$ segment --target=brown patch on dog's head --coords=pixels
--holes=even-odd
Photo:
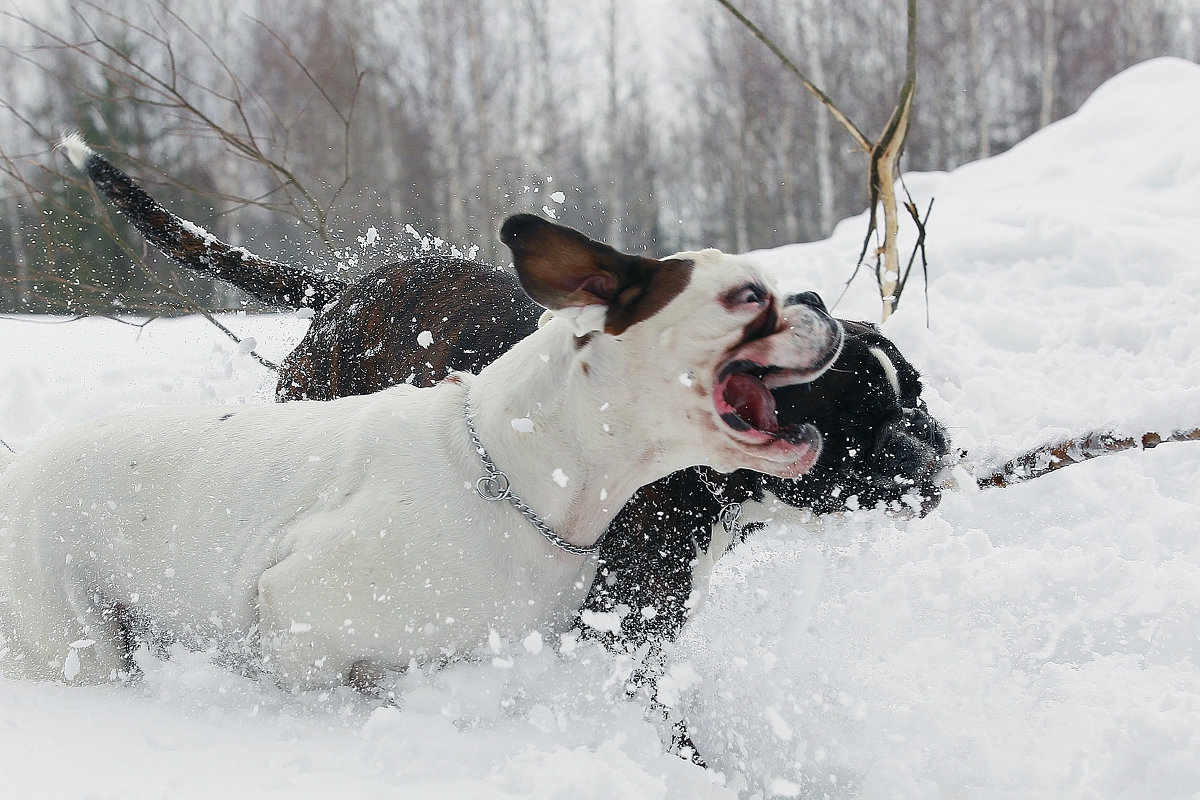
[[[671,259],[661,260],[624,254],[571,228],[555,224],[531,214],[521,214],[508,218],[500,230],[501,239],[511,249],[519,278],[524,289],[534,301],[552,310],[599,305],[607,307],[604,331],[615,336],[658,312],[689,284],[693,266],[691,262]]]

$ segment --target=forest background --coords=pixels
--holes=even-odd
[[[866,205],[866,158],[794,76],[717,3],[694,0],[610,0],[577,4],[542,0],[296,0],[138,0],[9,2],[0,18],[0,312],[147,313],[246,307],[245,297],[225,286],[181,275],[103,208],[51,145],[62,132],[75,129],[177,211],[220,237],[269,257],[358,272],[424,249],[455,251],[499,264],[506,260],[493,232],[512,211],[539,210],[622,248],[662,254],[701,245],[741,251],[825,238],[835,223]],[[926,0],[920,4],[917,99],[903,169],[946,170],[1005,150],[1034,131],[1074,111],[1101,82],[1130,65],[1161,54],[1200,60],[1200,0]],[[891,111],[904,70],[905,4],[899,0],[744,0],[739,4],[865,132],[878,133]]]

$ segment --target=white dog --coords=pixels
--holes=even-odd
[[[837,357],[843,334],[837,322],[810,305],[783,306],[767,274],[747,260],[708,250],[657,260],[624,255],[573,230],[521,214],[507,220],[501,232],[527,294],[555,313],[547,323],[478,375],[456,374],[431,389],[403,386],[335,401],[148,411],[89,422],[8,463],[0,477],[0,628],[9,650],[0,667],[9,674],[97,683],[122,674],[137,636],[231,654],[251,653],[285,687],[329,686],[384,668],[469,654],[495,633],[507,637],[562,630],[583,601],[596,565],[590,552],[611,519],[638,487],[689,465],[706,464],[724,472],[744,467],[784,477],[802,475],[818,457],[821,436],[810,426],[779,428],[769,387],[813,380]]]

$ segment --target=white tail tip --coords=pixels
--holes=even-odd
[[[63,136],[56,147],[64,150],[72,164],[82,172],[88,159],[94,152],[78,132],[72,132]]]

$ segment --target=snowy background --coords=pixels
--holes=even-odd
[[[783,510],[767,532],[719,564],[709,602],[672,653],[664,694],[689,718],[692,735],[712,767],[707,773],[663,752],[658,724],[620,691],[628,665],[590,647],[500,645],[494,659],[401,678],[397,708],[349,692],[285,695],[269,683],[237,677],[189,653],[149,663],[138,685],[73,688],[0,678],[0,798],[322,797],[627,798],[836,797],[889,798],[1194,798],[1200,795],[1200,443],[1181,443],[1111,455],[1005,490],[956,490],[925,520],[900,520],[875,511],[818,519]],[[905,179],[920,207],[936,197],[929,229],[929,326],[916,279],[886,332],[924,372],[927,401],[975,466],[992,466],[1041,444],[1099,428],[1134,435],[1200,427],[1200,65],[1160,59],[1133,68],[1101,87],[1081,110],[1002,155],[943,174],[909,174]],[[161,320],[139,329],[106,320],[0,319],[0,437],[19,450],[82,418],[141,405],[269,400],[273,376],[201,319]],[[864,220],[843,222],[828,241],[761,253],[791,290],[815,289],[836,298],[860,245]],[[225,319],[277,359],[297,341],[306,323],[283,315]],[[862,277],[836,311],[843,316],[875,319],[879,300]]]

